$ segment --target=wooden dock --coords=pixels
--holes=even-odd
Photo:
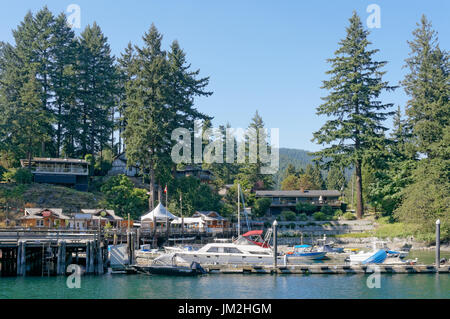
[[[106,261],[106,248],[99,233],[94,231],[67,231],[47,229],[48,230],[8,230],[0,230],[0,276],[15,276],[38,275],[42,276],[59,275],[66,275],[67,265],[76,264],[82,266],[87,274],[103,274]]]
[[[201,265],[208,273],[234,274],[238,273],[249,274],[371,274],[375,271],[382,273],[397,274],[407,274],[436,273],[438,269],[433,265],[368,265],[316,264],[297,265],[291,265],[274,267],[270,266],[231,265]],[[447,264],[439,267],[439,273],[446,274],[450,273],[450,265]]]

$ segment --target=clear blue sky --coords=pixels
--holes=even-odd
[[[214,117],[213,124],[217,126],[228,122],[234,127],[246,127],[257,108],[268,128],[280,128],[280,146],[315,151],[321,147],[311,142],[312,132],[317,131],[326,119],[315,114],[315,110],[326,92],[320,88],[329,68],[325,60],[333,56],[339,40],[345,36],[345,29],[353,10],[357,11],[364,23],[369,15],[366,11],[368,4],[378,4],[381,9],[381,29],[371,29],[370,39],[374,47],[381,50],[376,58],[388,61],[386,79],[395,85],[402,79],[406,71],[402,67],[409,51],[406,41],[412,39],[412,32],[423,13],[432,21],[434,29],[438,31],[441,47],[449,50],[450,0],[435,1],[305,1],[219,0],[109,1],[56,0],[52,1],[22,0],[18,1],[3,1],[0,13],[0,40],[13,42],[11,31],[17,26],[28,10],[35,12],[45,5],[56,14],[66,10],[67,6],[73,3],[81,7],[81,29],[96,21],[108,38],[114,55],[119,56],[130,40],[134,44],[141,44],[141,38],[153,21],[164,37],[164,45],[167,49],[173,39],[177,39],[187,54],[188,59],[194,68],[200,68],[202,76],[211,76],[209,89],[215,93],[210,97],[197,100],[197,105],[200,110]],[[403,107],[407,98],[400,87],[396,92],[383,96],[384,102],[393,102]]]

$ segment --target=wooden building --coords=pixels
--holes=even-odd
[[[335,209],[341,208],[341,202],[339,198],[342,194],[336,190],[295,190],[285,191],[271,190],[269,191],[256,191],[256,198],[267,198],[271,199],[270,212],[272,214],[276,214],[286,209],[294,209],[298,203],[308,203],[317,207],[321,207],[327,205]]]
[[[68,224],[70,217],[63,214],[62,209],[58,208],[25,208],[24,212],[24,216],[20,218],[21,224],[23,227],[32,228],[65,228]]]
[[[102,209],[81,209],[79,213],[72,214],[71,218],[68,223],[69,223],[69,228],[74,229],[79,229],[83,230],[88,229],[96,229],[105,227],[108,224],[115,228],[127,228],[128,224],[128,221],[119,216],[115,215],[114,210]],[[131,225],[132,228],[132,221],[130,221]]]
[[[21,159],[21,167],[29,167],[33,175],[34,182],[38,183],[57,184],[72,187],[80,191],[88,191],[89,162],[79,159],[46,158],[32,158],[31,163],[26,159]]]

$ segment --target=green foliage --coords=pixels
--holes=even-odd
[[[101,188],[101,190],[105,197],[105,199],[102,205],[115,211],[117,215],[126,218],[128,213],[134,219],[139,218],[148,208],[148,198],[147,191],[144,189],[135,188],[133,183],[126,175],[119,175],[110,178]]]
[[[354,214],[350,212],[347,212],[343,214],[342,217],[345,220],[355,220],[356,218],[355,214]]]
[[[297,219],[300,221],[306,221],[308,220],[308,216],[304,213],[300,213],[299,215],[298,213]]]
[[[296,220],[296,216],[295,212],[288,210],[284,210],[286,211],[282,211],[281,214],[282,218],[287,221],[294,221]]]
[[[265,215],[271,204],[271,199],[267,198],[260,198],[256,200],[254,205],[252,208],[252,214],[253,214],[258,217],[261,217]]]
[[[210,186],[202,183],[196,178],[191,176],[189,177],[184,177],[173,180],[169,186],[169,200],[170,204],[169,208],[171,208],[173,213],[181,217],[181,213],[185,216],[190,216],[196,212],[194,211],[216,211],[221,214],[228,215],[237,213],[228,206],[225,206],[221,201],[219,195],[212,190]],[[180,195],[182,198],[182,207],[180,201]]]
[[[4,167],[0,165],[0,180],[4,180],[3,179],[4,172],[5,174],[8,170],[4,168]]]
[[[28,184],[32,183],[33,179],[33,175],[28,169],[24,168],[16,168],[18,169],[13,168],[3,174],[3,179],[6,181],[11,182],[15,182],[19,184]]]
[[[334,214],[335,217],[339,217],[343,216],[344,213],[343,212],[341,209],[339,209],[335,211]]]
[[[313,216],[314,220],[319,221],[325,221],[330,219],[331,218],[322,212],[317,212],[313,214]]]
[[[393,113],[384,110],[392,107],[392,103],[384,104],[378,99],[383,90],[389,91],[395,89],[382,80],[384,73],[381,69],[388,62],[382,61],[374,61],[373,56],[379,50],[367,48],[371,44],[367,39],[369,31],[365,30],[359,17],[355,11],[350,19],[350,25],[347,29],[347,36],[339,42],[339,47],[335,53],[335,57],[328,60],[333,68],[326,73],[330,75],[330,79],[323,82],[323,87],[330,94],[322,99],[326,102],[317,108],[317,114],[331,117],[314,135],[314,140],[319,144],[330,145],[319,152],[314,153],[318,161],[325,162],[324,167],[334,165],[341,168],[354,165],[357,178],[357,214],[361,219],[363,212],[363,204],[361,178],[361,167],[363,159],[372,148],[380,148],[385,142],[384,131],[388,130],[382,123]]]
[[[326,215],[328,216],[332,216],[334,213],[332,207],[328,205],[324,205],[323,207],[322,205],[320,212],[321,212]]]
[[[296,205],[296,211],[299,213],[311,214],[317,211],[317,207],[316,206],[306,202],[305,203],[299,202]]]
[[[401,205],[394,213],[395,217],[402,222],[420,225],[423,232],[431,232],[434,228],[434,223],[439,218],[443,224],[450,224],[450,185],[448,177],[448,173],[450,170],[450,160],[434,159],[425,159],[421,160],[417,168],[413,171],[412,176],[414,182],[407,186],[402,193],[404,198]]]

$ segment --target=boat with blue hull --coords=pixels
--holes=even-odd
[[[327,251],[319,251],[313,248],[312,246],[308,245],[297,245],[295,246],[294,247],[294,251],[286,253],[287,257],[287,258],[298,257],[305,259],[312,260],[318,260],[323,259],[326,255]]]

